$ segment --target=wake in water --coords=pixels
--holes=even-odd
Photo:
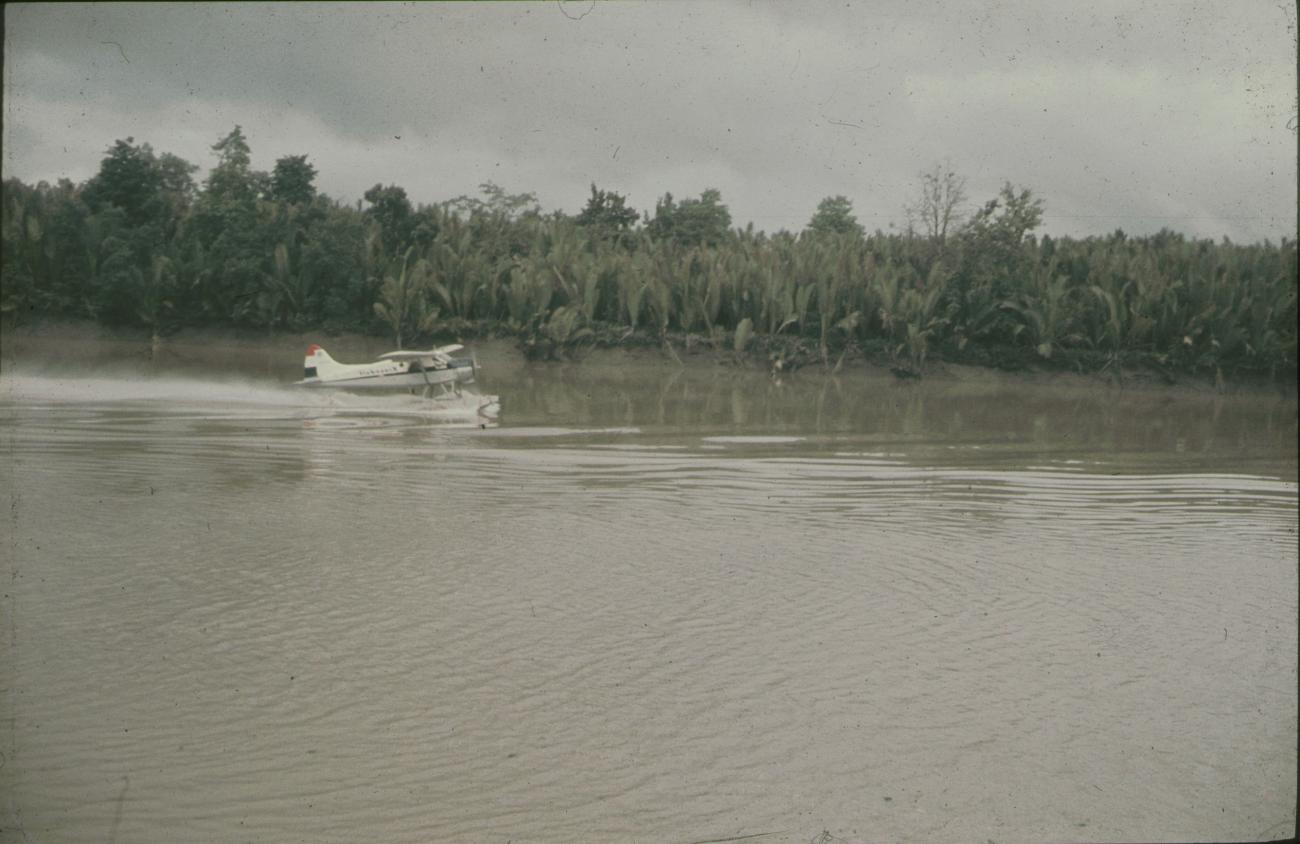
[[[340,415],[414,416],[445,423],[494,423],[500,411],[499,397],[468,390],[431,399],[405,393],[360,395],[336,390],[309,390],[244,378],[208,379],[174,376],[152,376],[125,374],[74,377],[48,374],[9,373],[0,378],[0,402],[28,405],[59,404],[101,405],[158,404],[167,412],[202,415],[217,408],[227,412],[236,409],[277,409],[293,415],[306,417]]]

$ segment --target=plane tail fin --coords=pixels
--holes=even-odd
[[[320,371],[337,365],[336,361],[320,346],[315,343],[308,347],[304,361],[304,378],[319,377]]]

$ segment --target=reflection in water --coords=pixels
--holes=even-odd
[[[807,841],[825,831],[845,841],[1245,839],[1288,835],[1294,824],[1296,691],[1296,415],[1294,399],[812,378],[785,381],[729,371],[519,369],[484,378],[504,402],[496,430],[395,397],[305,396],[265,380],[225,384],[182,377],[65,379],[8,373],[0,384],[0,485],[6,490],[3,695],[3,829],[37,840],[456,840]]]
[[[1264,473],[1295,473],[1297,418],[1295,396],[1256,394],[1245,396],[1099,387],[1090,389],[934,381],[902,383],[886,378],[811,375],[778,383],[760,373],[712,368],[696,371],[551,370],[527,367],[495,377],[491,388],[506,397],[502,420],[513,426],[561,425],[571,427],[636,426],[667,441],[678,431],[687,437],[736,435],[797,436],[839,451],[847,444],[903,448],[913,455],[954,446],[964,453],[981,448],[1028,461],[1039,455],[1061,460],[1076,456],[1102,460],[1109,464],[1142,466],[1152,459],[1192,466],[1231,458]]]

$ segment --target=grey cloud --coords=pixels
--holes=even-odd
[[[944,157],[969,176],[975,199],[991,195],[1005,178],[1026,184],[1048,200],[1050,228],[1075,232],[1157,228],[1156,219],[1196,234],[1277,237],[1294,229],[1294,131],[1293,12],[1261,2],[1225,9],[1197,3],[1131,3],[1112,0],[1085,8],[1034,3],[795,3],[439,4],[52,5],[7,7],[5,173],[51,179],[55,165],[87,176],[111,141],[128,133],[207,165],[207,146],[236,122],[246,126],[260,167],[276,155],[305,152],[317,160],[325,190],[354,197],[375,181],[397,182],[423,202],[452,197],[487,179],[538,193],[544,205],[577,210],[592,182],[630,193],[634,206],[649,209],[664,190],[680,196],[719,186],[738,224],[753,219],[760,228],[800,228],[824,195],[846,193],[870,228],[900,219],[920,170]],[[70,135],[74,152],[58,153],[49,141]]]

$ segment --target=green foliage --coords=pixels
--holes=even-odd
[[[176,227],[190,208],[196,192],[192,174],[199,168],[168,152],[156,156],[149,144],[134,145],[134,138],[128,138],[115,143],[101,163],[100,171],[78,191],[68,183],[65,194],[79,193],[88,210],[95,212],[118,208],[125,216],[127,224],[133,227],[153,226],[155,239],[164,239],[175,234]]]
[[[404,189],[393,184],[387,187],[377,184],[365,192],[364,199],[369,205],[364,214],[378,225],[385,255],[396,255],[402,252],[410,239],[414,229],[413,209]]]
[[[621,195],[595,188],[585,210],[575,216],[539,214],[533,194],[513,194],[486,182],[480,197],[415,208],[399,185],[372,187],[365,211],[317,195],[306,155],[280,158],[270,178],[254,170],[248,142],[238,127],[212,147],[218,160],[201,191],[193,183],[194,165],[128,138],[113,144],[95,176],[82,185],[3,182],[1,315],[8,322],[48,315],[86,317],[163,334],[185,325],[257,326],[266,329],[390,332],[400,344],[438,330],[510,331],[533,357],[562,358],[593,342],[696,340],[702,335],[713,348],[762,349],[782,368],[820,360],[828,367],[854,350],[888,360],[898,372],[920,373],[932,358],[1098,368],[1112,362],[1144,362],[1177,372],[1296,372],[1297,252],[1295,241],[1242,245],[1190,239],[1166,230],[1148,237],[1034,238],[1044,206],[1030,191],[1008,185],[962,224],[957,210],[963,183],[939,169],[925,185],[932,215],[921,233],[862,235],[845,197],[827,198],[802,235],[735,230],[716,189],[679,203],[665,193],[652,220],[641,226]]]
[[[1083,339],[1077,331],[1080,307],[1077,301],[1079,288],[1071,288],[1068,278],[1057,273],[1057,262],[1051,259],[1045,264],[1035,267],[1031,274],[1029,288],[1003,303],[1002,307],[1017,316],[1021,322],[1012,332],[1016,335],[1025,330],[1028,342],[1034,345],[1036,353],[1044,359],[1051,358],[1054,351],[1065,343],[1077,344]]]
[[[205,184],[204,198],[211,203],[234,202],[249,202],[258,198],[265,192],[267,179],[266,174],[251,170],[251,150],[240,126],[236,125],[232,131],[211,147],[219,162],[213,167]]]
[[[490,181],[478,185],[484,198],[472,197],[463,195],[452,200],[447,204],[454,210],[471,217],[477,215],[494,216],[511,221],[525,215],[536,215],[540,213],[535,193],[509,194],[501,187]]]
[[[406,251],[401,259],[390,262],[379,290],[379,300],[373,306],[376,315],[392,330],[397,347],[401,350],[405,338],[429,333],[438,319],[439,309],[431,304],[428,297],[431,284],[429,264],[424,260],[416,258],[413,246]]]
[[[726,238],[731,222],[730,212],[721,201],[721,193],[715,189],[706,189],[698,199],[686,199],[676,204],[671,194],[667,192],[657,204],[655,217],[648,223],[647,230],[655,240],[672,240],[685,245],[699,245],[716,246]]]
[[[1001,190],[998,198],[989,201],[974,215],[965,227],[965,235],[976,242],[982,241],[1013,249],[1023,242],[1024,237],[1038,227],[1041,222],[1043,205],[1042,200],[1033,197],[1029,190],[1023,188],[1018,194],[1011,184],[1007,182]]]
[[[520,348],[529,360],[558,360],[573,354],[579,346],[591,339],[594,333],[579,308],[571,305],[563,305],[549,312],[536,314],[520,331]]]
[[[265,278],[265,283],[257,298],[257,304],[260,318],[265,325],[272,328],[282,326],[299,329],[309,324],[313,305],[314,279],[312,273],[301,266],[301,262],[291,263],[290,247],[284,241],[276,244],[273,253],[273,272]]]
[[[270,177],[270,197],[273,201],[291,204],[308,203],[317,195],[314,181],[317,171],[315,167],[307,162],[307,155],[281,157],[277,161]]]
[[[156,203],[162,179],[157,160],[149,144],[135,146],[132,137],[115,143],[101,163],[99,172],[84,187],[84,197],[90,208],[116,207],[122,210],[133,225],[140,225],[158,214]]]
[[[863,236],[864,230],[853,214],[851,201],[842,195],[824,198],[819,204],[815,213],[808,225],[808,230],[816,233]]]
[[[591,186],[591,195],[585,208],[575,219],[576,223],[581,226],[594,228],[599,237],[612,237],[627,231],[638,222],[639,216],[637,212],[625,205],[625,197],[611,191],[598,190],[594,182]]]

